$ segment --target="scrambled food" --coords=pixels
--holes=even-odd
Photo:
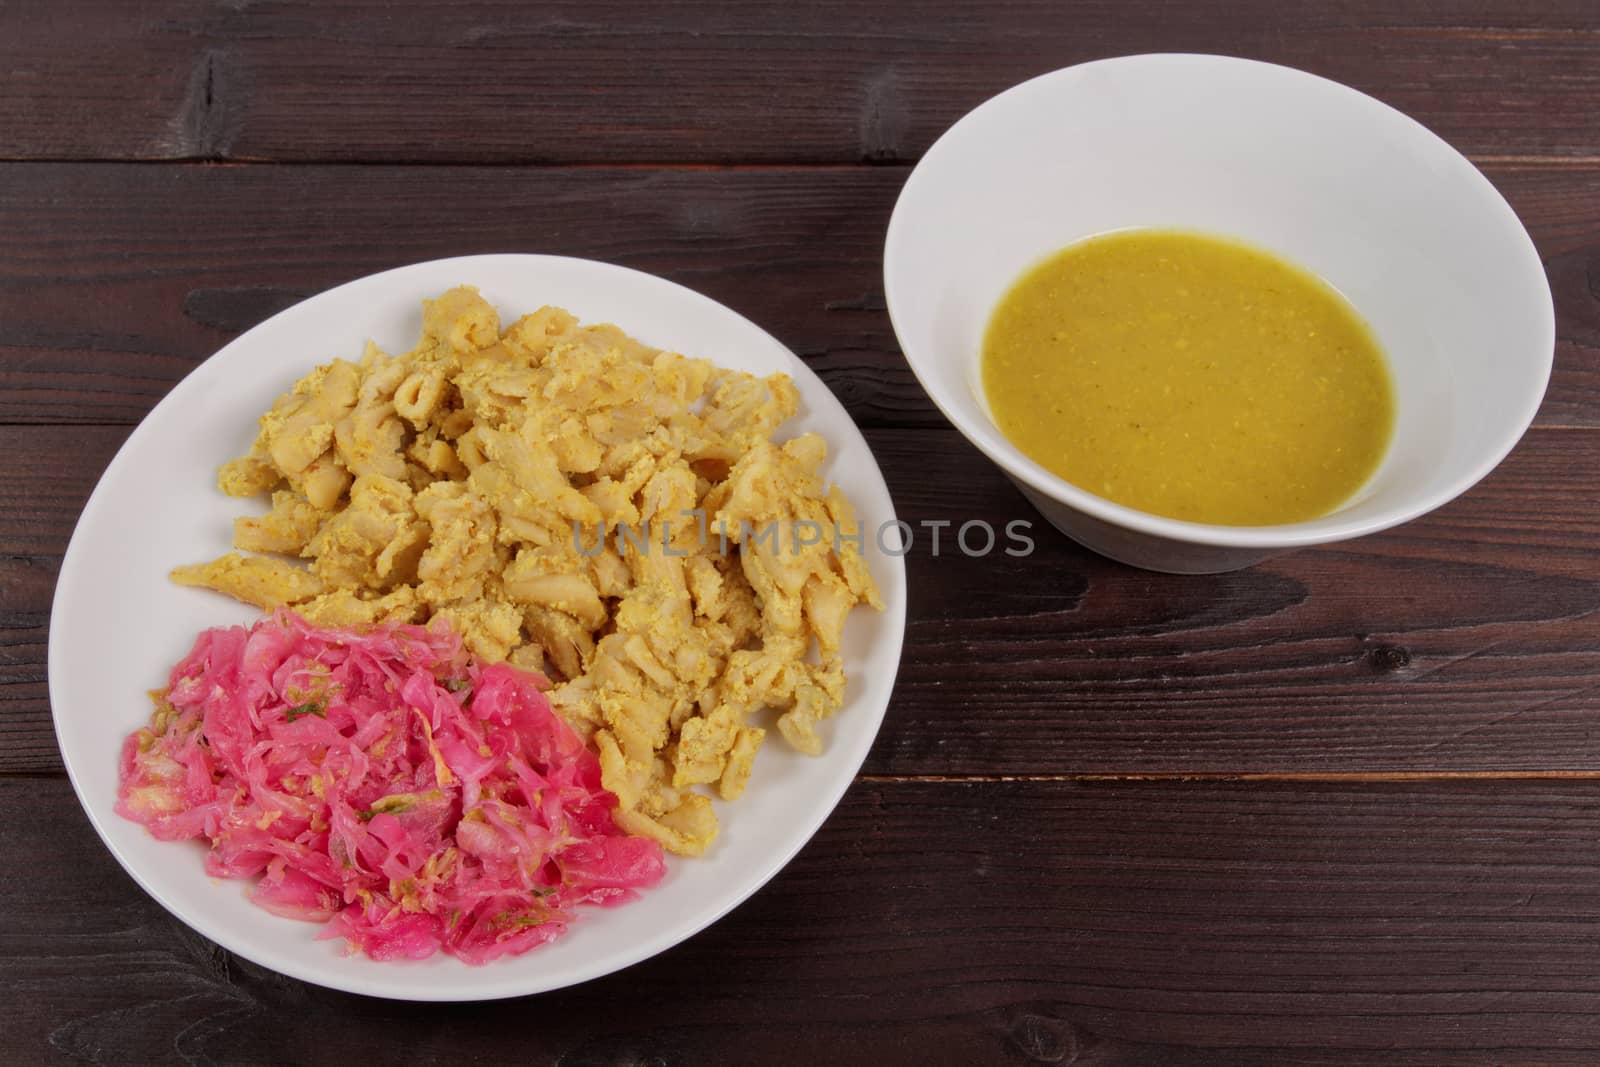
[[[716,835],[717,819],[702,784],[729,800],[741,795],[766,734],[755,714],[770,707],[787,742],[807,754],[822,749],[816,725],[840,707],[845,683],[840,646],[846,615],[859,601],[882,606],[860,550],[863,534],[849,500],[819,477],[826,445],[812,433],[778,444],[772,434],[797,410],[798,394],[787,376],[757,377],[642,345],[611,325],[582,326],[561,308],[544,307],[502,329],[495,309],[471,288],[457,288],[424,305],[422,337],[414,350],[394,358],[371,346],[358,364],[338,359],[311,372],[273,405],[249,454],[222,467],[219,484],[233,496],[271,492],[271,511],[235,521],[234,554],[173,572],[179,582],[216,589],[268,610],[287,606],[317,624],[448,622],[480,658],[541,672],[553,681],[550,702],[597,752],[604,786],[618,797],[617,824],[685,855],[703,852]]]
[[[472,964],[526,951],[563,933],[577,904],[617,904],[659,881],[665,869],[659,844],[624,832],[611,820],[614,798],[602,787],[598,760],[552,709],[532,678],[505,664],[485,665],[466,654],[450,628],[383,625],[360,632],[314,627],[286,611],[253,626],[207,630],[157,694],[151,723],[124,742],[117,810],[163,840],[206,838],[208,873],[233,878],[261,877],[251,892],[256,903],[279,915],[327,923],[326,931],[376,959],[423,958],[441,949]]]

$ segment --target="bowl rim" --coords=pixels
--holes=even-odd
[[[1553,367],[1556,336],[1554,306],[1544,265],[1525,226],[1497,188],[1464,154],[1417,120],[1385,102],[1342,83],[1296,68],[1255,59],[1211,53],[1155,52],[1109,57],[1075,64],[1029,78],[983,101],[956,121],[931,144],[909,174],[898,195],[886,232],[883,257],[884,296],[889,318],[904,359],[933,404],[963,436],[1009,476],[1057,503],[1126,530],[1189,544],[1270,551],[1335,542],[1391,528],[1435,510],[1469,490],[1500,464],[1526,433],[1544,399]],[[985,120],[1002,101],[1047,91],[1091,68],[1146,66],[1155,68],[1196,61],[1257,69],[1272,76],[1303,80],[1344,99],[1353,106],[1379,109],[1436,150],[1441,148],[1462,179],[1478,191],[1485,209],[1498,215],[1502,225],[1508,223],[1517,260],[1511,269],[1539,279],[1538,342],[1529,346],[1538,388],[1529,391],[1513,423],[1516,428],[1459,476],[1405,504],[1366,518],[1340,520],[1338,513],[1293,523],[1259,526],[1230,526],[1169,518],[1118,504],[1058,477],[1019,451],[1020,463],[996,448],[990,438],[1005,438],[983,418],[971,418],[938,389],[931,372],[926,374],[896,314],[895,265],[907,258],[896,251],[908,226],[908,197],[954,147],[955,139]]]

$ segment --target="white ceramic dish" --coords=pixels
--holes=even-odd
[[[1055,526],[1092,549],[1144,568],[1184,572],[1234,570],[1286,549],[1346,539],[1390,527],[1434,509],[1471,487],[1507,454],[1532,420],[1548,382],[1554,347],[1554,310],[1540,258],[1511,208],[1472,163],[1414,120],[1353,89],[1296,70],[1247,60],[1201,55],[1140,55],[1093,62],[1047,74],[1006,91],[962,118],[934,144],[906,181],[889,226],[884,265],[887,305],[905,356],[931,398],[962,433],[1002,468]],[[982,401],[978,355],[990,311],[1022,271],[1048,254],[1086,236],[1132,227],[1177,227],[1239,237],[1307,267],[1339,288],[1372,325],[1389,358],[1397,393],[1397,429],[1386,459],[1366,487],[1335,513],[1310,521],[1269,527],[1224,527],[1161,518],[1109,502],[1056,477],[1016,449],[995,427]]]
[[[559,941],[519,957],[474,968],[442,955],[418,963],[380,963],[341,954],[341,940],[314,941],[318,926],[272,916],[247,901],[243,882],[210,879],[203,871],[200,843],[161,843],[113,813],[121,739],[148,720],[147,690],[160,686],[202,628],[252,621],[258,613],[213,593],[174,586],[165,575],[176,564],[203,560],[228,550],[232,519],[245,505],[215,489],[215,467],[248,449],[258,416],[305,371],[336,356],[355,357],[369,337],[392,353],[409,350],[420,330],[420,301],[461,283],[474,284],[508,316],[549,303],[565,306],[585,321],[613,321],[644,342],[758,373],[787,372],[799,386],[803,410],[784,432],[819,431],[830,444],[829,477],[844,489],[872,528],[895,518],[885,483],[862,436],[828,388],[778,341],[731,310],[664,279],[603,263],[546,256],[492,255],[429,262],[370,276],[313,297],[238,337],[179,384],[138,427],[110,465],[86,507],[64,560],[54,602],[49,647],[49,682],[55,725],[67,771],[89,818],[121,865],[163,906],[205,936],[247,959],[299,979],[358,993],[413,1000],[478,1000],[540,992],[591,979],[654,955],[706,927],[769,880],[809,839],[846,791],[880,727],[899,661],[906,606],[903,561],[868,545],[869,562],[887,605],[882,614],[859,608],[846,626],[848,703],[828,725],[828,752],[816,759],[796,755],[778,739],[764,747],[745,798],[719,807],[722,835],[705,858],[669,858],[669,873],[659,886],[621,909],[589,908]]]

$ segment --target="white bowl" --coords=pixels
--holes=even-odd
[[[935,403],[963,434],[1001,467],[1056,527],[1096,552],[1142,567],[1187,574],[1234,570],[1287,549],[1342,540],[1397,525],[1446,503],[1485,476],[1517,442],[1536,412],[1549,378],[1554,346],[1554,310],[1541,261],[1516,215],[1484,176],[1449,145],[1407,116],[1353,89],[1292,69],[1224,56],[1157,54],[1103,60],[1056,71],[1009,89],[962,118],[934,144],[906,181],[888,228],[884,272],[888,308],[907,361]],[[1305,522],[1263,527],[1230,527],[1168,519],[1121,506],[1063,481],[1023,454],[996,429],[981,395],[978,355],[990,311],[1023,270],[1055,250],[1084,237],[1130,227],[1176,227],[1238,237],[1311,269],[1344,293],[1372,327],[1389,358],[1398,401],[1395,433],[1386,457],[1368,484],[1334,513]]]
[[[250,880],[209,879],[199,844],[162,842],[114,812],[121,740],[149,719],[147,690],[160,686],[203,627],[253,622],[261,613],[210,592],[177,586],[166,577],[171,566],[215,557],[230,547],[231,519],[247,505],[216,490],[216,466],[249,448],[258,416],[313,365],[358,354],[369,337],[389,352],[406,352],[420,333],[422,300],[461,283],[476,285],[507,319],[547,303],[563,305],[586,322],[611,321],[645,342],[759,374],[787,372],[801,393],[801,412],[781,433],[820,432],[830,447],[824,474],[851,497],[864,524],[875,530],[895,521],[892,503],[868,445],[828,388],[778,341],[730,309],[664,279],[610,264],[552,256],[506,254],[462,257],[411,265],[364,278],[314,296],[242,334],[187,377],[144,420],[113,460],[85,508],[61,567],[49,631],[49,684],[55,727],[66,767],[89,820],[128,873],[163,906],[195,930],[238,955],[295,978],[357,993],[413,1000],[479,1000],[541,992],[603,975],[658,953],[713,922],[770,879],[816,831],[852,782],[878,731],[893,687],[905,627],[905,562],[866,537],[866,555],[887,607],[881,613],[860,607],[846,623],[846,703],[826,725],[828,749],[817,759],[800,755],[775,738],[761,750],[747,794],[719,808],[721,835],[703,858],[670,857],[664,881],[620,909],[586,908],[564,937],[524,955],[474,967],[447,956],[384,963],[340,953],[341,940],[315,940],[319,926],[272,915],[246,899]]]

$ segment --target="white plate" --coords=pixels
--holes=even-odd
[[[828,388],[774,337],[711,299],[654,276],[599,262],[537,255],[488,255],[433,261],[366,277],[308,299],[243,334],[190,374],[144,420],[111,463],[83,512],[64,560],[54,600],[49,647],[49,684],[56,731],[68,772],[87,815],[111,851],[138,883],[178,918],[233,953],[295,978],[357,993],[416,1000],[476,1000],[543,992],[604,975],[657,954],[711,924],[764,884],[805,844],[844,794],[872,744],[885,712],[899,660],[906,613],[904,563],[868,542],[868,559],[887,606],[881,613],[860,607],[846,624],[847,703],[828,725],[827,751],[819,759],[796,755],[777,736],[760,753],[750,788],[738,802],[717,805],[723,829],[713,849],[702,858],[671,857],[662,884],[620,909],[585,908],[563,938],[524,955],[475,967],[440,954],[426,961],[381,963],[341,954],[342,940],[315,940],[318,925],[273,916],[247,901],[247,882],[212,879],[203,872],[201,843],[161,843],[115,813],[118,750],[125,735],[149,718],[147,690],[160,686],[203,628],[254,621],[258,613],[212,592],[176,587],[165,577],[173,565],[209,559],[229,549],[232,518],[248,506],[215,488],[216,466],[249,449],[260,413],[308,369],[333,358],[358,356],[369,337],[391,354],[410,350],[420,330],[420,302],[458,284],[473,284],[510,319],[546,303],[564,306],[586,322],[611,321],[645,343],[760,374],[782,371],[793,377],[802,398],[801,413],[783,432],[818,431],[831,448],[826,475],[847,491],[869,531],[895,519],[890,496],[864,439]]]

